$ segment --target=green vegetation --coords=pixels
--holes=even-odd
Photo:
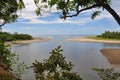
[[[19,60],[19,56],[12,52],[11,53],[11,49],[10,46],[5,45],[4,42],[0,42],[0,69],[2,69],[3,73],[0,72],[0,80],[2,79],[3,80],[13,80],[13,78],[16,78],[16,80],[21,78],[23,74],[24,74],[28,71],[28,67],[27,66],[24,62],[20,63]]]
[[[6,70],[12,74],[17,78],[21,78],[22,74],[26,73],[24,72],[27,68],[24,62],[22,63],[18,63],[18,56],[14,53],[12,53],[10,47],[5,45],[4,44],[5,41],[21,40],[25,40],[32,39],[32,36],[31,36],[27,34],[16,34],[18,33],[13,34],[2,32],[2,26],[3,26],[7,23],[15,22],[18,17],[17,11],[24,8],[25,7],[23,1],[21,0],[1,0],[0,5],[0,68],[4,63],[7,67],[6,66]],[[33,68],[35,74],[36,80],[82,80],[78,74],[71,71],[73,67],[72,62],[68,63],[60,52],[62,52],[60,45],[58,48],[56,48],[50,52],[51,56],[50,55],[49,59],[45,60],[42,62],[35,61],[33,64],[32,68]],[[111,0],[34,0],[36,6],[38,7],[36,11],[37,15],[41,14],[40,13],[40,11],[45,11],[40,8],[48,8],[55,7],[55,4],[58,10],[61,11],[61,18],[67,19],[65,18],[70,17],[78,16],[78,14],[86,10],[88,10],[94,8],[100,9],[101,8],[106,9],[114,18],[118,23],[120,26],[120,18],[118,14],[110,7]],[[98,69],[94,68],[93,70],[97,71],[98,73],[98,74],[102,80],[117,80],[120,75],[119,73],[116,73],[112,70],[114,69]],[[120,33],[118,32],[110,32],[108,31],[99,36],[97,36],[101,38],[114,39],[120,39]],[[100,15],[100,11],[93,11],[92,9],[93,13],[91,17],[93,19],[98,15]],[[6,80],[10,80],[10,77],[9,79],[3,79]],[[39,1],[40,3],[41,5],[39,5]],[[48,3],[47,5],[44,3]],[[1,75],[0,73],[0,77],[1,79]],[[41,4],[42,2],[44,5]],[[6,77],[7,78],[7,74]]]
[[[99,36],[89,36],[85,38],[88,38],[98,40],[111,40],[109,39],[103,38]]]
[[[3,44],[5,43],[0,43],[0,61],[1,65],[3,63],[9,68],[7,69],[11,69],[12,66],[15,62],[16,64],[16,60],[15,56],[18,56],[16,54],[11,52],[10,49],[10,47],[5,45]]]
[[[36,80],[84,80],[76,73],[71,71],[73,67],[73,65],[70,61],[69,64],[65,59],[61,53],[63,50],[62,51],[61,46],[57,46],[59,47],[54,49],[50,52],[50,56],[47,60],[43,60],[43,62],[36,61],[34,62],[32,67],[30,68],[33,68],[35,75]],[[101,69],[103,68],[92,68],[92,70],[96,71],[98,75],[101,79],[102,80],[118,80],[120,77],[120,73],[116,72],[115,72],[113,68]]]
[[[95,38],[97,38],[100,39],[98,38],[105,39],[113,39],[120,40],[120,32],[114,32],[106,31],[100,35],[99,35]]]
[[[34,38],[30,35],[26,34],[20,34],[16,33],[12,34],[5,32],[0,32],[0,40],[3,41],[9,41],[22,40],[30,40]]]
[[[69,64],[65,59],[65,57],[60,53],[64,50],[61,49],[61,46],[58,46],[58,47],[54,49],[50,52],[50,56],[47,60],[43,60],[43,62],[36,61],[34,62],[32,67],[31,67],[34,71],[35,76],[36,80],[82,80],[82,79],[79,74],[78,74],[74,72],[72,72],[73,65],[70,61]],[[26,74],[29,68],[27,66],[24,62],[20,63],[18,63],[19,59],[19,57],[14,53],[12,53],[10,47],[3,44],[5,43],[1,42],[0,43],[0,68],[2,64],[8,65],[7,66],[7,68],[5,69],[7,72],[7,73],[3,75],[4,74],[0,73],[0,79],[11,80],[14,78],[16,80],[21,80],[22,75]],[[120,73],[116,72],[115,72],[113,68],[103,69],[93,68],[93,70],[97,72],[99,77],[103,80],[118,80],[120,77]]]
[[[62,51],[61,46],[59,46],[59,47],[52,50],[52,52],[50,52],[51,57],[50,55],[49,59],[45,60],[42,62],[35,61],[33,64],[32,68],[33,68],[35,75],[36,80],[82,80],[78,74],[71,71],[73,67],[73,65],[70,61],[69,64],[65,59],[61,53],[63,50]]]
[[[110,3],[111,5],[111,0],[34,0],[34,2],[37,7],[36,13],[37,15],[41,14],[41,11],[45,11],[42,9],[48,8],[46,9],[50,8],[51,9],[53,7],[59,10],[60,12],[61,10],[60,17],[65,19],[69,17],[74,17],[78,16],[81,12],[89,10],[92,10],[93,14],[92,12],[91,18],[94,19],[95,17],[100,15],[101,11],[101,9],[103,10],[107,10],[114,18],[118,23],[120,26],[120,18],[118,14],[111,8]],[[94,11],[93,8],[96,8]],[[45,4],[46,3],[48,4]]]
[[[103,80],[118,80],[120,77],[120,73],[115,72],[113,68],[103,69],[93,68],[93,70],[97,72],[98,76]]]
[[[29,67],[23,62],[19,63],[17,63],[11,68],[15,70],[12,71],[12,74],[16,77],[14,78],[21,79],[23,75],[27,74],[30,68],[31,67]]]
[[[3,26],[7,23],[15,22],[18,17],[17,10],[21,10],[21,9],[25,8],[24,4],[22,0],[1,0],[0,3],[0,32],[2,32],[2,26]]]
[[[88,38],[98,40],[120,40],[120,32],[114,32],[106,31],[100,35],[94,36],[89,36],[85,38]]]

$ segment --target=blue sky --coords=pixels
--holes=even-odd
[[[40,16],[36,16],[35,12],[36,7],[33,2],[33,0],[24,0],[25,4],[26,4],[26,8],[23,10],[18,12],[18,13],[20,16],[17,21],[17,22],[9,24],[7,24],[4,26],[3,27],[3,31],[11,32],[12,33],[16,32],[21,33],[25,33],[37,36],[38,35],[95,35],[100,34],[107,30],[112,31],[120,31],[120,27],[110,14],[106,11],[104,10],[101,14],[101,15],[97,17],[93,20],[90,18],[90,14],[91,16],[93,10],[86,11],[80,14],[76,17],[70,18],[66,20],[65,21],[59,18],[59,14],[57,14],[57,11],[54,7],[51,11],[51,13],[45,13],[43,12],[44,15]],[[111,0],[112,2],[111,6],[120,16],[120,10],[119,8],[120,4],[120,0]]]

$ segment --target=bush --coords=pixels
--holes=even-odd
[[[19,59],[18,55],[16,55],[16,54],[11,52],[11,50],[10,46],[5,45],[4,42],[0,42],[0,67],[2,70],[2,67],[4,72],[2,73],[0,73],[0,80],[2,79],[3,80],[14,80],[11,78],[18,78],[15,80],[19,80],[22,76],[22,75],[26,73],[28,69],[27,65],[23,62],[22,63],[18,63]],[[7,74],[4,74],[5,73]]]
[[[93,70],[97,72],[98,76],[103,80],[118,80],[120,76],[120,73],[114,71],[114,69],[112,68],[103,69],[93,68]]]
[[[59,45],[59,47],[52,50],[53,51],[49,53],[52,55],[48,58],[50,59],[45,60],[42,62],[35,61],[33,64],[32,68],[33,68],[35,75],[36,80],[82,80],[78,74],[71,71],[73,67],[73,63],[72,65],[71,62],[68,63],[60,52],[64,51],[59,48],[61,48]]]
[[[15,62],[15,58],[16,54],[11,52],[10,49],[10,47],[3,44],[5,43],[1,42],[0,43],[0,65],[2,63],[7,64],[5,65],[9,68],[11,68],[14,62]]]

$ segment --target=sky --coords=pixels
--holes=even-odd
[[[23,0],[26,6],[26,8],[25,9],[18,12],[19,16],[19,17],[15,23],[5,24],[7,25],[3,26],[3,31],[6,31],[12,33],[16,33],[14,32],[29,34],[34,36],[43,35],[98,35],[104,32],[109,30],[110,31],[120,31],[120,27],[116,21],[114,19],[106,10],[102,11],[102,13],[93,20],[91,19],[91,15],[93,10],[86,11],[79,14],[77,17],[69,18],[65,20],[60,19],[60,16],[55,8],[52,9],[51,12],[47,13],[42,12],[42,16],[37,16],[35,13],[36,7],[33,2],[33,0]],[[120,16],[120,7],[119,9],[120,4],[120,0],[111,0],[111,6]]]

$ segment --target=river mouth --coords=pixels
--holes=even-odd
[[[114,44],[98,43],[82,42],[74,42],[66,40],[66,39],[73,38],[82,37],[80,36],[45,36],[45,38],[48,37],[52,38],[48,41],[44,42],[40,42],[25,44],[17,44],[12,46],[12,50],[18,54],[19,54],[20,58],[21,61],[25,61],[25,63],[29,66],[33,65],[32,64],[35,60],[42,61],[44,59],[48,59],[49,55],[49,52],[53,49],[60,45],[61,45],[63,50],[64,50],[62,54],[65,56],[67,61],[71,61],[75,66],[73,67],[73,71],[78,73],[79,74],[80,74],[83,79],[84,80],[96,80],[99,78],[95,75],[97,74],[91,69],[95,67],[100,68],[106,68],[111,67],[111,65],[107,59],[102,53],[101,55],[101,49],[112,48],[120,48],[120,44]],[[31,71],[23,77],[23,80],[35,80],[34,76],[33,71]]]

